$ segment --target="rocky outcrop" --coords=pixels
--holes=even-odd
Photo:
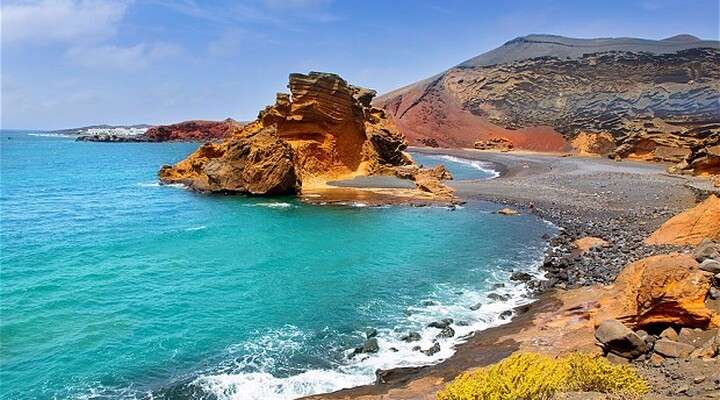
[[[242,128],[242,124],[229,118],[223,121],[208,121],[198,120],[186,121],[175,124],[155,126],[148,129],[143,134],[133,135],[119,135],[111,133],[92,134],[79,136],[76,140],[80,141],[103,142],[148,142],[153,143],[160,142],[183,141],[196,141],[200,142],[213,141],[219,141],[231,135]]]
[[[707,138],[699,144],[693,147],[688,153],[683,160],[668,169],[670,172],[697,175],[700,176],[712,176],[712,181],[716,187],[720,187],[720,134]]]
[[[384,95],[375,102],[386,109],[413,145],[434,138],[439,145],[449,147],[471,147],[475,142],[497,137],[509,138],[517,148],[546,151],[565,151],[569,142],[585,132],[601,132],[612,136],[612,146],[604,140],[592,152],[604,153],[610,150],[614,156],[660,161],[679,162],[698,149],[706,147],[720,134],[720,71],[716,67],[720,62],[720,47],[716,41],[687,40],[680,42],[672,40],[612,39],[576,39],[547,35],[531,35],[513,40],[498,48],[452,68],[434,77]]]
[[[606,317],[620,320],[626,325],[635,329],[643,329],[658,326],[673,326],[706,328],[712,322],[714,314],[706,305],[705,301],[712,283],[712,275],[699,269],[697,261],[690,255],[677,253],[653,256],[631,263],[621,272],[607,294],[600,299],[599,318]]]
[[[162,125],[150,128],[144,135],[151,141],[155,142],[176,141],[218,141],[230,136],[235,132],[242,128],[242,124],[229,118],[222,121],[208,121],[198,120],[186,121],[175,124],[167,125]]]
[[[696,206],[673,217],[667,221],[650,236],[645,241],[646,244],[657,245],[667,244],[682,245],[696,245],[706,238],[713,240],[720,240],[720,198],[712,194],[704,201]]]
[[[587,156],[597,156],[610,154],[616,149],[615,141],[611,134],[604,132],[599,133],[589,132],[580,132],[570,143],[577,154]]]
[[[173,166],[164,166],[159,172],[160,180],[165,183],[182,183],[199,191],[248,193],[257,195],[295,193],[304,188],[322,187],[327,181],[377,174],[398,175],[397,170],[409,166],[406,178],[415,180],[419,189],[437,194],[444,199],[451,192],[436,178],[413,165],[412,160],[404,151],[407,146],[405,140],[382,110],[369,104],[375,91],[350,85],[335,74],[312,72],[308,74],[291,74],[289,81],[290,94],[278,93],[275,104],[261,111],[256,120],[238,129],[222,143],[204,146],[184,160]]]
[[[163,182],[182,183],[194,190],[212,192],[246,193],[256,195],[291,194],[299,191],[300,185],[296,172],[292,148],[276,135],[275,128],[271,126],[244,136],[241,136],[222,144],[206,144],[201,147],[190,157],[173,166],[163,166],[159,173]]]
[[[475,149],[484,150],[494,150],[506,152],[511,150],[514,148],[514,144],[510,139],[502,137],[495,137],[497,138],[492,138],[475,142],[473,146]]]

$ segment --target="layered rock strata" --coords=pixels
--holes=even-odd
[[[204,146],[184,160],[173,166],[166,165],[159,171],[160,180],[165,183],[182,183],[198,191],[247,193],[256,195],[273,194],[293,194],[305,189],[323,187],[329,180],[339,180],[368,175],[394,175],[414,180],[419,189],[445,199],[453,198],[452,191],[437,178],[414,165],[409,155],[404,152],[407,145],[404,138],[386,116],[384,111],[369,104],[376,93],[371,90],[350,85],[337,75],[312,71],[309,75],[291,73],[289,81],[290,94],[278,93],[275,104],[261,111],[256,120],[239,129],[222,143]]]
[[[467,61],[433,77],[383,95],[375,103],[386,109],[412,144],[431,143],[446,147],[472,147],[474,143],[500,137],[508,139],[515,148],[545,151],[566,151],[570,141],[581,139],[572,145],[581,153],[609,154],[613,157],[679,163],[678,170],[698,174],[716,174],[720,167],[716,146],[720,144],[720,48],[718,41],[705,41],[689,36],[681,41],[670,39],[657,41],[629,38],[607,39],[577,39],[548,35],[530,35],[515,39],[494,50]],[[589,136],[584,133],[596,133],[604,136]]]

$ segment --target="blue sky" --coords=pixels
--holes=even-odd
[[[285,90],[288,73],[314,70],[336,72],[351,82],[383,92],[423,79],[514,38],[532,33],[547,33],[578,37],[613,37],[626,36],[659,39],[685,32],[706,39],[718,39],[718,0],[576,1],[457,1],[401,0],[395,1],[269,0],[232,1],[194,0],[137,0],[133,1],[53,0],[28,1],[2,0],[2,128],[54,129],[100,123],[168,123],[191,119],[253,119],[260,108],[274,101],[274,93]]]

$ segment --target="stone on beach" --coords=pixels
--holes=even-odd
[[[576,249],[582,253],[585,253],[595,248],[602,247],[608,244],[608,242],[600,238],[589,236],[584,237],[574,241],[573,244]]]
[[[453,323],[453,319],[451,318],[446,318],[441,320],[432,322],[427,326],[440,329],[444,329],[449,326]]]
[[[636,358],[647,351],[647,347],[644,339],[618,321],[612,319],[601,322],[595,332],[595,337],[602,345],[606,350],[622,357],[629,358]]]
[[[521,214],[517,211],[511,208],[506,208],[508,207],[504,208],[503,208],[497,211],[497,214],[508,216],[514,216],[519,215]]]
[[[692,345],[663,338],[657,341],[654,347],[654,351],[665,357],[676,358],[685,358],[689,356],[696,349]]]
[[[715,260],[711,259],[706,259],[700,264],[699,268],[704,271],[714,274],[720,273],[720,261]]]
[[[720,245],[705,237],[697,247],[694,252],[695,259],[699,262],[702,262],[708,259],[720,259]]]
[[[401,338],[402,341],[409,342],[421,341],[421,336],[419,333],[415,332],[409,332],[409,333]]]

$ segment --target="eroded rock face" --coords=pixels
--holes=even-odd
[[[404,138],[387,118],[383,110],[369,105],[375,91],[350,85],[335,74],[311,72],[310,74],[291,74],[289,82],[290,94],[278,93],[274,106],[269,106],[260,112],[257,119],[239,129],[222,143],[215,145],[206,145],[175,166],[163,166],[159,175],[163,183],[183,183],[196,190],[214,192],[223,191],[256,194],[292,194],[300,190],[324,185],[326,181],[376,174],[395,174],[395,169],[413,165],[411,159],[404,151],[407,145]],[[446,187],[437,179],[427,183],[420,169],[416,167],[408,178],[415,179],[419,189],[446,194]]]
[[[620,320],[626,325],[635,329],[657,326],[707,327],[713,319],[714,314],[704,303],[711,286],[712,275],[700,270],[694,258],[688,254],[673,253],[673,254],[653,256],[629,264],[620,274],[610,289],[609,293],[600,300],[600,315]]]
[[[513,40],[498,48],[450,69],[436,76],[382,96],[375,102],[387,110],[413,145],[433,138],[443,147],[471,147],[474,142],[496,136],[510,138],[518,149],[565,151],[561,138],[570,141],[585,132],[605,132],[611,136],[618,156],[647,160],[679,162],[695,149],[714,145],[709,140],[720,135],[720,70],[716,67],[720,61],[719,42],[694,40],[682,43],[636,39],[577,39],[546,35],[531,35]]]
[[[503,137],[497,137],[489,139],[478,141],[474,143],[473,148],[481,150],[490,150],[509,151],[514,148],[514,143],[510,139]]]
[[[221,144],[205,144],[189,157],[174,166],[164,166],[159,173],[162,182],[184,183],[193,190],[212,192],[235,192],[259,195],[267,195],[296,193],[300,188],[294,164],[294,155],[290,146],[276,136],[274,127],[269,127],[251,135],[239,137]]]
[[[646,244],[659,245],[663,244],[690,245],[696,245],[706,238],[717,241],[720,240],[720,198],[712,194],[704,201],[696,206],[673,217],[667,221],[645,241]]]
[[[593,156],[606,155],[614,151],[616,146],[614,138],[607,132],[593,133],[595,132],[581,132],[570,142],[573,148],[579,155]]]

